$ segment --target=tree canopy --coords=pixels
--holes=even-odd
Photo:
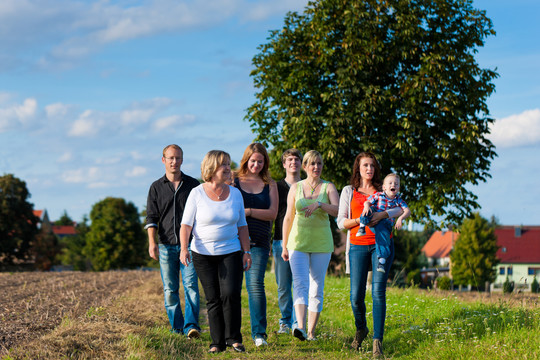
[[[491,122],[486,101],[495,88],[492,80],[498,76],[494,70],[480,68],[474,56],[489,35],[495,35],[491,21],[483,11],[473,9],[472,0],[321,0],[309,3],[302,14],[291,12],[286,15],[282,29],[271,31],[267,42],[259,47],[260,52],[253,59],[254,69],[251,74],[256,90],[256,102],[248,108],[246,117],[256,135],[256,140],[271,148],[271,168],[274,175],[282,173],[280,155],[285,149],[293,147],[303,151],[316,148],[323,155],[325,162],[324,177],[335,182],[338,189],[349,183],[354,157],[361,151],[371,151],[377,155],[384,173],[395,172],[401,176],[403,193],[411,208],[414,220],[429,223],[438,218],[457,224],[479,206],[469,185],[488,179],[491,160],[496,156],[493,144],[486,138]]]
[[[84,253],[91,263],[93,269],[98,271],[114,269],[131,268],[143,265],[145,262],[146,246],[146,239],[142,229],[138,211],[135,205],[131,202],[127,202],[121,198],[108,197],[93,206],[90,214],[91,224],[89,229],[85,236],[86,242],[84,249]]]
[[[460,228],[460,234],[450,255],[452,264],[451,273],[455,283],[463,285],[473,285],[477,287],[482,287],[486,281],[493,282],[496,275],[496,266],[499,262],[496,255],[498,249],[497,240],[494,230],[494,226],[487,220],[481,217],[478,213],[474,213],[473,217],[465,220]]]
[[[16,259],[24,259],[28,256],[31,243],[34,239],[37,232],[37,224],[39,219],[33,214],[33,204],[28,201],[30,194],[24,181],[19,179],[12,174],[7,174],[0,177],[0,261],[9,263]]]

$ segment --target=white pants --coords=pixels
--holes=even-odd
[[[309,253],[291,250],[289,253],[289,259],[293,280],[293,297],[294,305],[308,305],[308,310],[312,312],[321,312],[323,307],[324,282],[327,270],[331,257],[331,253]]]

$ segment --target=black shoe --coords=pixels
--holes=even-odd
[[[359,350],[363,341],[367,336],[369,332],[368,328],[366,327],[365,329],[359,330],[356,331],[354,339],[351,345],[352,348],[357,351]]]
[[[222,350],[217,347],[213,347],[209,349],[208,352],[208,353],[212,354],[216,354],[222,352]]]
[[[232,345],[232,348],[237,352],[238,352],[242,353],[246,351],[246,350],[243,344],[239,344],[237,345]]]
[[[385,273],[385,271],[384,264],[380,263],[377,265],[377,269],[376,269],[378,272]]]
[[[305,341],[307,339],[307,335],[305,331],[305,330],[299,328],[295,328],[293,331],[293,336],[297,338],[301,341]]]

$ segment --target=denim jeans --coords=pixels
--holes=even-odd
[[[350,268],[350,289],[351,287],[350,299],[355,322],[356,330],[367,328],[365,298],[368,271],[372,270],[373,276],[372,282],[373,318],[373,339],[383,340],[386,311],[386,286],[388,275],[394,256],[394,246],[392,238],[390,241],[390,256],[384,265],[385,269],[385,273],[375,271],[378,263],[375,245],[351,245],[349,252]]]
[[[185,266],[179,261],[180,245],[175,245],[159,244],[159,255],[160,269],[164,290],[164,303],[166,311],[172,330],[176,332],[182,332],[186,335],[193,328],[200,331],[198,318],[200,305],[199,300],[199,291],[197,274],[193,265]],[[184,290],[185,310],[185,320],[182,313],[179,294],[179,279],[181,273]]]
[[[391,241],[390,237],[392,230],[392,221],[389,219],[382,219],[374,226],[370,228],[375,235],[376,248],[377,257],[387,259],[391,256],[390,245]],[[360,219],[360,223],[364,224],[368,224],[371,220],[371,216],[362,216]]]
[[[264,281],[266,268],[269,257],[269,250],[262,247],[256,246],[251,248],[251,255],[252,263],[251,267],[246,273],[246,286],[248,294],[249,308],[250,312],[251,334],[253,339],[260,338],[267,338],[266,330],[267,326],[267,322],[266,309],[267,305],[265,291]]]
[[[210,330],[211,342],[210,348],[217,347],[221,350],[225,350],[226,346],[230,346],[235,343],[242,343],[241,326],[241,318],[242,314],[241,301],[241,295],[243,276],[243,255],[241,251],[223,255],[203,255],[193,252],[193,263],[199,276],[206,297],[208,320]]]
[[[282,252],[282,240],[274,240],[272,247],[275,268],[275,272],[278,294],[278,305],[281,313],[281,317],[279,321],[280,326],[285,325],[292,329],[296,326],[296,316],[293,310],[292,283],[292,274],[289,262],[284,260],[281,256]]]

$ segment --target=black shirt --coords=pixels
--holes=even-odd
[[[273,240],[282,240],[283,238],[282,233],[283,221],[286,214],[287,206],[287,200],[288,194],[290,187],[288,183],[283,179],[277,183],[279,203],[277,216],[275,220],[274,233]]]
[[[145,228],[154,227],[158,228],[158,239],[160,244],[179,244],[179,233],[182,216],[188,196],[192,189],[200,185],[199,181],[181,172],[181,178],[182,180],[175,192],[173,183],[169,181],[165,175],[161,178],[155,181],[150,187],[147,199],[147,211],[146,224]]]

